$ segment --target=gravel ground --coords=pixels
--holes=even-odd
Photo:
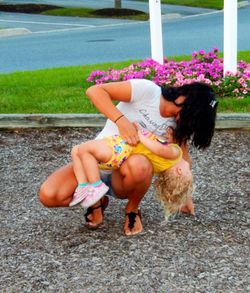
[[[161,206],[154,198],[152,189],[148,192],[141,205],[144,232],[138,236],[126,237],[122,234],[125,202],[112,199],[106,213],[104,225],[95,231],[90,231],[84,227],[83,212],[81,207],[49,209],[42,206],[37,199],[37,189],[48,174],[70,160],[70,149],[76,143],[94,137],[96,129],[69,129],[0,131],[1,156],[1,181],[0,185],[1,213],[1,245],[0,292],[81,292],[85,293],[108,292],[144,293],[215,292],[250,292],[248,266],[249,261],[248,198],[250,193],[249,178],[249,160],[250,131],[216,131],[212,146],[204,152],[191,149],[191,155],[193,159],[193,170],[197,187],[194,198],[197,212],[197,217],[178,215],[169,223],[165,223]]]

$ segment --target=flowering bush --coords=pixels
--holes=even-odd
[[[212,52],[207,53],[203,50],[192,53],[192,59],[188,61],[175,62],[175,61],[165,59],[163,65],[151,59],[147,59],[129,66],[120,70],[115,70],[111,68],[107,71],[95,71],[91,73],[87,80],[95,84],[105,83],[113,81],[122,81],[130,79],[139,78],[149,79],[161,86],[179,86],[196,81],[203,82],[212,86],[215,92],[222,97],[233,97],[242,98],[249,96],[250,82],[250,64],[243,61],[238,62],[238,69],[235,74],[227,72],[224,78],[223,76],[223,58],[218,58],[218,49],[214,48]]]

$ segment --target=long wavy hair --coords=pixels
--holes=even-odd
[[[176,140],[180,145],[190,140],[193,145],[199,149],[203,149],[207,148],[210,144],[214,133],[216,116],[217,108],[218,103],[216,99],[215,94],[210,86],[206,84],[198,82],[193,82],[195,83],[188,84],[178,87],[174,87],[162,88],[162,94],[165,99],[172,102],[177,106],[182,108],[180,112],[180,117],[177,122],[177,126],[174,135]],[[187,99],[181,104],[177,104],[176,99],[181,96],[183,96]]]

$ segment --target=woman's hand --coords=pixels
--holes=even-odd
[[[116,124],[119,130],[119,132],[122,138],[130,145],[134,146],[138,144],[139,140],[137,129],[134,123],[132,123],[124,116],[123,115],[116,123]]]

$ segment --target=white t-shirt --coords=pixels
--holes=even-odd
[[[117,107],[126,118],[132,122],[138,122],[142,126],[148,130],[159,136],[165,134],[167,127],[169,126],[176,127],[175,118],[165,118],[161,117],[159,110],[160,101],[161,93],[161,88],[153,82],[149,80],[141,79],[130,79],[131,87],[131,102],[119,102]],[[101,138],[119,133],[118,129],[115,123],[108,119],[102,131],[98,134],[97,138]]]

